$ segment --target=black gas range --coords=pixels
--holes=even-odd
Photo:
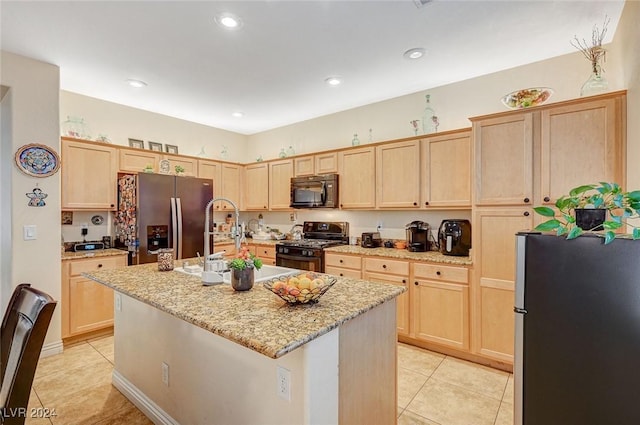
[[[276,265],[304,270],[308,270],[320,272],[324,272],[324,248],[331,246],[348,244],[349,226],[348,222],[307,222],[305,221],[303,225],[303,237],[299,240],[288,240],[282,241],[276,245]]]

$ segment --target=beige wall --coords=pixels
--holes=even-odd
[[[91,136],[94,140],[99,134],[106,134],[113,144],[128,145],[128,139],[133,138],[145,141],[145,148],[148,148],[148,141],[177,145],[181,154],[197,156],[204,146],[207,158],[221,159],[220,153],[226,145],[230,161],[246,162],[245,155],[247,148],[245,135],[182,120],[151,112],[125,106],[61,90],[60,99],[60,122],[66,121],[68,116],[83,118],[89,127]]]
[[[60,153],[59,128],[59,67],[6,52],[1,52],[1,84],[9,89],[2,103],[3,128],[2,135],[2,170],[11,169],[11,195],[1,200],[12,203],[7,212],[12,216],[1,215],[3,227],[10,221],[12,231],[9,250],[3,243],[1,254],[3,258],[10,257],[11,277],[11,289],[21,282],[28,282],[59,300],[61,289],[60,238],[60,172],[48,178],[36,178],[23,174],[13,162],[13,155],[19,147],[31,143],[45,144]],[[60,307],[57,307],[45,341],[45,350],[58,350],[61,346]],[[25,194],[32,191],[37,185],[48,195],[45,207],[27,207],[28,199]],[[23,225],[37,225],[37,240],[23,241],[22,233]],[[3,300],[10,296],[3,286],[2,291]],[[9,151],[12,155],[5,155],[5,151]],[[10,131],[4,132],[7,125]]]

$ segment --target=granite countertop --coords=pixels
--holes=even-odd
[[[68,260],[88,258],[102,257],[123,255],[127,255],[128,251],[116,249],[110,248],[112,249],[96,250],[90,251],[68,252],[63,252],[61,258],[62,261]]]
[[[174,272],[159,272],[156,263],[83,273],[84,276],[218,335],[272,358],[278,358],[350,320],[406,291],[404,287],[355,279],[341,278],[320,298],[318,304],[289,305],[258,283],[250,291],[236,292],[227,284],[203,286],[200,277]]]
[[[324,252],[328,252],[372,256],[377,256],[396,259],[431,262],[465,266],[472,265],[471,257],[449,256],[444,255],[438,251],[418,252],[410,252],[405,249],[385,248],[364,248],[358,245],[341,245],[324,248]]]

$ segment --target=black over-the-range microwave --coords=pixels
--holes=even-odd
[[[338,199],[338,174],[328,174],[324,175],[320,175],[291,178],[291,199],[290,206],[293,208],[336,208],[339,206]]]

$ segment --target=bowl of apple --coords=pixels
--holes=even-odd
[[[283,276],[263,282],[264,287],[285,301],[290,304],[297,304],[316,303],[319,299],[337,280],[334,276],[312,272],[307,272],[291,276]]]

